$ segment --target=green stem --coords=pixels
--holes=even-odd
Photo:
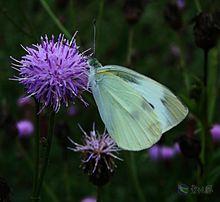
[[[131,60],[132,52],[133,40],[134,30],[133,32],[133,27],[130,27],[128,38],[128,47],[126,60],[126,64],[129,66],[130,66],[132,61]]]
[[[37,186],[39,174],[39,163],[40,153],[39,155],[40,149],[40,142],[39,121],[39,112],[40,106],[39,108],[39,104],[35,99],[35,109],[36,107],[35,114],[36,118],[35,119],[35,128],[36,132],[34,138],[34,168],[33,185],[32,200],[35,201],[39,201],[39,198],[34,197],[37,189]]]
[[[101,196],[102,194],[102,187],[101,186],[97,186],[97,202],[102,202],[103,201]]]
[[[205,158],[206,142],[206,137],[208,137],[209,130],[208,117],[208,85],[208,77],[209,79],[208,72],[208,50],[204,50],[204,74],[203,78],[204,90],[204,108],[203,106],[204,111],[203,124],[203,129],[201,139],[202,137],[201,142],[202,145],[201,150],[201,161],[204,166],[205,162]]]
[[[199,14],[202,10],[201,5],[199,0],[194,0],[195,5],[196,5],[197,11]]]
[[[40,0],[41,4],[51,18],[57,26],[65,36],[69,39],[71,38],[71,35],[67,30],[62,24],[52,11],[51,9],[45,0]]]
[[[28,168],[32,171],[33,171],[33,165],[31,160],[27,153],[24,149],[22,145],[21,145],[19,141],[17,141],[17,144],[18,148],[23,156],[26,162]],[[54,202],[59,202],[59,201],[54,193],[51,189],[47,184],[44,184],[44,189],[48,196],[49,198],[50,196],[51,201]]]
[[[182,41],[182,37],[181,33],[178,32],[177,36],[178,44],[180,48],[180,61],[179,66],[180,64],[180,69],[182,72],[184,83],[187,96],[188,94],[189,96],[190,86],[189,74],[188,74],[185,62],[185,54],[184,56],[185,49],[184,45]]]
[[[133,152],[129,152],[130,154],[130,166],[131,172],[133,183],[134,185],[139,198],[139,200],[137,201],[143,202],[147,201],[146,200],[141,187],[139,181],[138,177],[137,172],[135,161]]]
[[[48,132],[46,149],[43,161],[43,164],[39,179],[39,181],[36,193],[35,198],[40,197],[41,190],[43,182],[47,169],[48,166],[50,153],[52,142],[54,131],[55,116],[55,112],[53,110],[50,114],[49,121],[49,125]]]
[[[67,161],[65,161],[64,164],[64,171],[63,175],[64,173],[63,179],[64,177],[65,190],[66,188],[65,192],[66,190],[66,198],[68,202],[73,201],[71,196],[71,192],[70,187],[71,187],[69,181],[70,180],[68,166]]]

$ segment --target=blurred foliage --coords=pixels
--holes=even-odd
[[[93,47],[93,18],[97,20],[96,56],[102,64],[114,64],[125,65],[162,83],[171,89],[182,98],[192,113],[198,116],[199,97],[198,96],[199,90],[195,92],[198,100],[190,97],[191,90],[195,84],[197,89],[203,75],[203,51],[195,46],[193,35],[193,20],[198,13],[195,1],[185,1],[185,7],[177,12],[182,24],[175,26],[169,21],[176,17],[167,7],[170,2],[175,5],[176,1],[160,0],[161,1],[144,0],[135,22],[130,23],[125,8],[125,1],[121,0],[48,0],[47,2],[51,9],[66,29],[72,35],[78,30],[77,39],[81,51]],[[12,201],[20,202],[29,201],[32,188],[32,138],[24,143],[18,139],[15,127],[15,122],[26,117],[25,109],[17,107],[17,99],[25,93],[23,87],[16,82],[8,79],[18,73],[11,68],[10,55],[18,59],[25,53],[20,44],[27,46],[40,42],[40,36],[53,34],[57,36],[61,31],[54,21],[42,6],[41,2],[36,0],[8,0],[0,2],[0,103],[2,108],[0,116],[1,122],[3,118],[3,111],[6,111],[7,118],[0,130],[0,176],[6,179],[11,189],[11,195]],[[195,160],[186,158],[181,155],[169,161],[154,162],[149,159],[146,151],[134,153],[138,177],[147,201],[218,201],[219,174],[220,152],[219,145],[212,145],[212,151],[205,169],[205,181],[199,182],[197,167]],[[96,188],[88,180],[79,167],[80,163],[79,155],[67,150],[64,159],[63,150],[57,138],[54,138],[52,153],[45,185],[42,195],[42,201],[79,201],[86,196],[96,195]],[[128,152],[122,151],[119,156],[125,160],[117,162],[118,167],[112,180],[104,189],[103,195],[104,201],[139,201],[132,178],[131,169],[129,163]],[[90,131],[94,121],[101,132],[104,128],[91,94],[86,93],[90,106],[86,108],[76,100],[77,115],[69,117],[63,108],[56,118],[56,123],[65,122],[69,128],[69,136],[77,142],[81,142],[82,135],[76,123],[81,124],[85,131]],[[219,108],[219,87],[218,70],[220,58],[219,51],[219,44],[210,53],[210,89],[209,93],[210,105],[209,119],[211,124],[220,121],[218,114]],[[177,187],[179,183],[191,185],[195,183],[199,186],[213,184],[213,194],[191,194],[184,196],[177,194]],[[161,142],[167,145],[172,145],[180,135],[186,133],[186,121],[164,135]],[[216,0],[203,0],[200,7],[210,12],[220,8],[220,2]],[[27,117],[34,120],[34,107],[32,106]],[[129,50],[129,35],[132,31],[133,39]],[[42,122],[47,126],[46,115],[42,115]],[[126,59],[129,51],[131,59],[129,65]],[[136,8],[133,4],[131,9]]]

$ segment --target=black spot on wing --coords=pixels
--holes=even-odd
[[[144,98],[144,102],[143,100],[141,107],[142,105],[142,108],[146,110],[149,109],[149,105],[152,109],[155,109],[154,105],[149,102],[145,99]]]
[[[155,108],[154,105],[148,102],[148,103],[151,107],[153,110]]]
[[[163,104],[166,105],[167,101],[166,103],[166,100],[160,99]]]

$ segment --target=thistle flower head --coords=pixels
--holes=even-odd
[[[88,174],[93,184],[98,185],[103,185],[107,183],[112,175],[116,166],[113,159],[117,159],[122,160],[115,155],[120,149],[117,146],[113,139],[104,131],[101,135],[95,130],[95,126],[93,126],[93,130],[91,131],[89,135],[80,127],[84,135],[84,140],[82,145],[76,143],[70,139],[71,143],[75,146],[71,148],[68,149],[75,151],[76,152],[80,152],[83,154],[82,165],[84,172]]]
[[[60,34],[56,42],[53,35],[49,40],[47,36],[41,38],[41,43],[39,44],[24,48],[27,54],[23,56],[20,61],[12,58],[17,64],[12,64],[14,69],[19,70],[19,76],[14,78],[24,85],[29,96],[33,96],[45,107],[49,106],[53,108],[53,110],[57,112],[62,104],[68,106],[69,102],[73,102],[74,98],[77,97],[83,101],[81,96],[81,92],[85,90],[87,86],[87,81],[88,77],[87,73],[88,67],[87,62],[87,58],[83,53],[79,53],[74,37],[70,41],[66,39]]]

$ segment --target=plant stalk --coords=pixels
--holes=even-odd
[[[201,143],[201,161],[204,166],[205,163],[205,159],[206,147],[206,143],[208,136],[209,131],[208,116],[208,77],[209,79],[208,70],[208,55],[209,51],[208,50],[204,50],[204,73],[203,77],[204,91],[204,103],[203,107],[204,111],[203,124],[203,129],[201,139],[202,140]]]
[[[140,185],[139,179],[138,178],[136,166],[133,152],[129,152],[130,154],[130,166],[132,178],[134,186],[138,195],[139,199],[138,201],[143,202],[147,201],[145,199],[145,198],[144,194]]]
[[[97,186],[97,202],[103,202],[101,195],[102,195],[102,186]]]
[[[36,99],[35,101],[35,129],[34,144],[34,152],[33,150],[34,156],[34,170],[33,181],[33,185],[32,200],[35,201],[39,201],[39,198],[36,198],[35,195],[37,188],[38,181],[39,175],[39,167],[40,149],[40,133],[39,126],[40,128],[39,119],[39,110],[40,108],[39,103]]]
[[[194,2],[196,6],[197,11],[199,14],[202,10],[202,8],[199,0],[194,0]]]
[[[40,197],[40,195],[44,179],[47,169],[49,163],[49,159],[51,148],[52,142],[54,131],[55,116],[55,112],[53,110],[50,114],[49,119],[49,124],[47,141],[46,150],[44,155],[42,168],[41,171],[39,178],[39,182],[37,187],[36,196],[34,197]]]

